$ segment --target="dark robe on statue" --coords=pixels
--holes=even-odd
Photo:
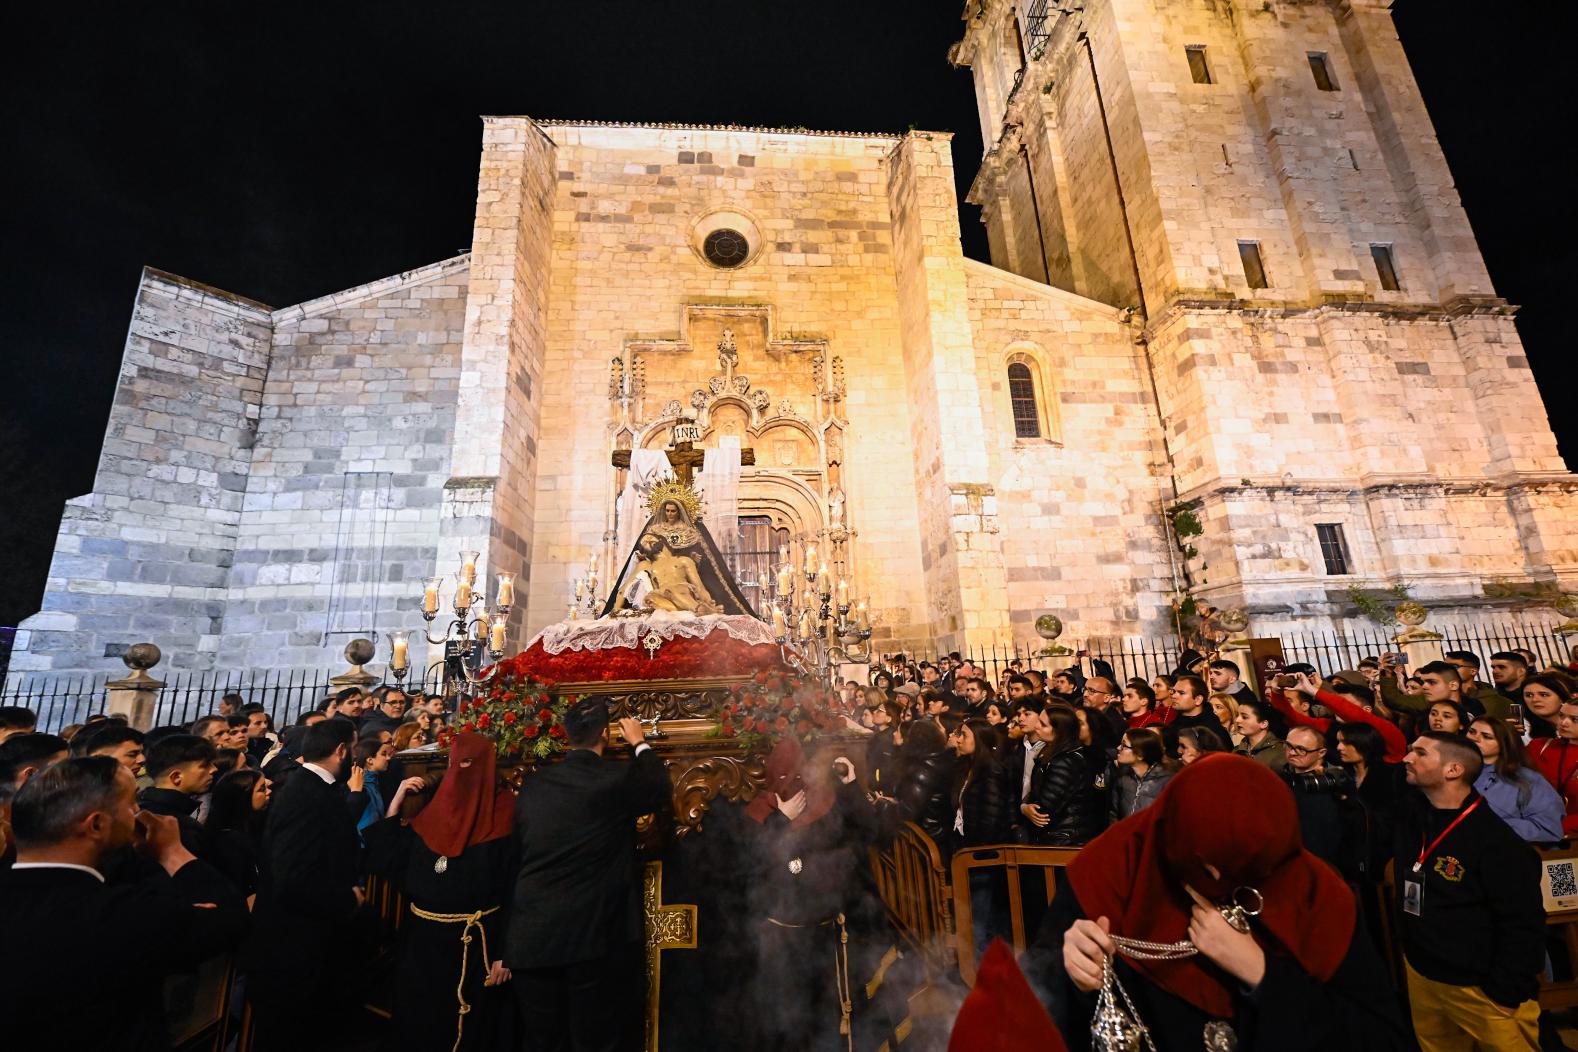
[[[484,985],[493,961],[503,958],[503,924],[516,868],[516,853],[510,825],[515,795],[496,782],[493,744],[478,734],[461,733],[451,748],[450,765],[432,800],[411,824],[398,817],[382,820],[364,829],[368,869],[389,879],[405,898],[388,1048],[418,1052],[505,1047],[499,1029],[508,1025],[510,1000],[508,991]]]

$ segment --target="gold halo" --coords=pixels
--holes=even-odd
[[[702,500],[699,494],[691,487],[674,478],[666,478],[655,483],[647,490],[645,505],[649,515],[655,515],[657,510],[665,501],[672,500],[681,505],[687,511],[692,525],[701,518]]]

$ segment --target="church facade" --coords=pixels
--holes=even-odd
[[[1278,0],[1252,9],[1218,0],[1094,0],[1077,11],[992,0],[971,4],[952,61],[973,71],[987,151],[970,193],[988,227],[992,266],[962,255],[950,136],[485,118],[472,249],[459,257],[281,310],[150,269],[140,282],[94,491],[67,503],[41,611],[22,624],[12,673],[115,670],[124,645],[151,639],[176,669],[325,667],[350,638],[419,626],[420,579],[455,569],[462,548],[519,577],[512,644],[564,615],[589,562],[605,583],[620,562],[616,451],[668,448],[679,423],[706,448],[746,448],[731,544],[748,589],[785,541],[815,539],[873,613],[875,646],[962,649],[1032,639],[1035,616],[1057,611],[1073,638],[1167,635],[1180,588],[1218,606],[1242,607],[1261,633],[1349,617],[1348,589],[1401,585],[1437,608],[1479,609],[1490,585],[1572,585],[1578,578],[1578,480],[1562,464],[1507,304],[1495,294],[1383,0]],[[1181,505],[1201,524],[1189,559],[1168,523]]]

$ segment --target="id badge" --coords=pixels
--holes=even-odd
[[[1422,915],[1422,883],[1417,881],[1405,881],[1403,887],[1403,908],[1405,913],[1416,917]]]

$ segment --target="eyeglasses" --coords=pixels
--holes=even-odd
[[[1132,745],[1126,741],[1120,743],[1118,747],[1119,751],[1128,750],[1132,751]]]
[[[1291,744],[1285,744],[1285,753],[1292,755],[1305,755],[1327,751],[1323,747],[1308,748]]]

